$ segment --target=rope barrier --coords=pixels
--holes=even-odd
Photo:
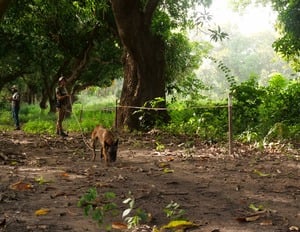
[[[177,109],[166,108],[160,107],[146,107],[130,106],[126,106],[118,105],[115,107],[98,107],[98,109],[106,111],[114,111],[115,108],[123,108],[136,109],[147,110],[164,111],[180,110],[193,109],[197,109],[214,108],[227,108],[228,106],[229,105],[212,106],[197,106],[185,108]],[[85,110],[88,111],[93,111],[91,110]]]
[[[83,133],[83,130],[81,126],[80,121],[79,122],[77,115],[76,117],[76,113],[72,113],[73,116],[74,114],[74,117],[79,126],[80,130],[81,138],[82,136],[83,141],[87,147],[91,150],[93,150],[93,149],[90,144],[85,137]]]
[[[162,107],[147,107],[141,106],[143,107],[133,106],[129,106],[119,105],[115,104],[117,105],[113,107],[111,106],[100,107],[100,110],[114,112],[118,108],[124,108],[131,109],[146,110],[165,111],[180,110],[193,109],[218,108],[228,108],[228,105],[221,105],[215,106],[217,105],[211,106],[194,106],[186,108],[177,109],[173,109]],[[82,130],[81,124],[75,112],[72,112],[72,115],[74,115],[74,117],[79,126],[80,130],[81,138],[82,136],[83,141],[87,147],[91,150],[93,149],[90,144],[85,137],[83,133],[83,128]],[[69,98],[71,109],[72,107],[72,102],[71,97],[69,94]],[[80,111],[83,111],[82,107]],[[90,110],[85,110],[88,111],[92,111]],[[100,151],[98,150],[96,149],[96,151]]]
[[[80,122],[77,117],[75,112],[72,112],[72,103],[71,94],[70,96],[68,92],[66,88],[66,92],[68,96],[71,109],[70,111],[71,115],[73,115],[75,119],[78,124],[80,129],[80,133],[83,141],[87,147],[91,150],[93,150],[93,149],[90,144],[85,137],[83,133],[83,130],[81,126]]]

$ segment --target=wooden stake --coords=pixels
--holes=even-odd
[[[231,93],[229,93],[228,98],[228,134],[229,132],[228,137],[229,149],[228,149],[230,157],[232,155],[233,147],[233,138],[232,121],[232,97]]]

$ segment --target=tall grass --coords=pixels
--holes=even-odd
[[[66,131],[70,132],[74,132],[89,133],[96,125],[100,124],[108,128],[112,128],[114,121],[114,102],[108,103],[106,100],[105,104],[101,103],[94,102],[94,104],[88,103],[90,104],[74,103],[72,111],[71,116],[66,118],[63,122],[63,126]],[[28,133],[41,134],[45,134],[54,135],[56,132],[56,125],[57,115],[52,113],[49,114],[49,109],[41,110],[38,105],[30,105],[22,104],[19,115],[22,130]],[[13,119],[9,108],[5,108],[0,111],[0,130],[13,130],[14,126]]]

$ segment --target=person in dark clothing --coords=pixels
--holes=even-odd
[[[11,101],[12,114],[15,126],[15,130],[20,130],[19,114],[20,106],[20,95],[16,86],[14,84],[11,89],[12,95],[10,99]]]
[[[67,107],[69,102],[69,96],[65,86],[67,82],[65,78],[66,77],[61,76],[59,79],[58,83],[58,87],[56,89],[56,107],[58,115],[57,121],[56,124],[56,133],[64,137],[68,136],[64,131],[62,125],[64,119],[67,111]]]

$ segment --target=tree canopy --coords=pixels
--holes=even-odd
[[[102,20],[102,18],[109,14],[106,10],[95,2],[92,9],[90,5],[80,5],[70,1],[29,1],[23,2],[13,1],[10,7],[2,21],[0,26],[1,40],[1,50],[0,70],[1,80],[0,87],[7,83],[22,77],[26,82],[30,91],[41,96],[41,105],[44,107],[47,100],[53,103],[53,90],[60,75],[66,75],[72,85],[70,92],[75,93],[84,88],[91,85],[109,85],[113,79],[121,75],[120,49],[116,44],[116,39],[111,32],[113,29],[113,24],[109,26],[110,20]]]
[[[133,0],[125,3],[117,0],[111,1],[76,1],[58,0],[52,1],[26,0],[22,2],[12,0],[10,6],[1,21],[0,28],[0,78],[0,90],[5,85],[22,81],[27,87],[28,94],[37,96],[43,109],[47,106],[46,102],[50,102],[50,110],[54,111],[55,106],[53,90],[60,75],[65,75],[71,84],[69,90],[72,95],[89,86],[105,86],[110,85],[113,79],[122,77],[122,70],[124,74],[124,83],[121,98],[121,105],[141,106],[157,97],[164,97],[167,89],[171,91],[177,84],[177,79],[189,75],[198,64],[203,54],[209,50],[206,44],[189,43],[184,29],[192,27],[197,21],[198,25],[202,25],[202,16],[191,10],[198,5],[206,6],[212,2],[210,0],[154,1],[147,1]],[[120,123],[126,125],[128,120],[133,115],[132,111],[124,113]],[[224,35],[219,31],[211,30],[215,39]],[[129,121],[135,122],[130,127],[139,125],[136,116]],[[127,110],[122,109],[121,115]],[[143,95],[136,95],[139,91]]]
[[[299,26],[300,22],[300,14],[299,10],[300,6],[300,1],[288,0],[282,1],[276,0],[272,0],[273,6],[275,10],[279,13],[278,18],[277,28],[281,36],[280,38],[275,41],[273,45],[275,50],[286,58],[292,63],[293,67],[296,71],[300,71],[300,62],[299,58],[300,54],[300,30]]]

